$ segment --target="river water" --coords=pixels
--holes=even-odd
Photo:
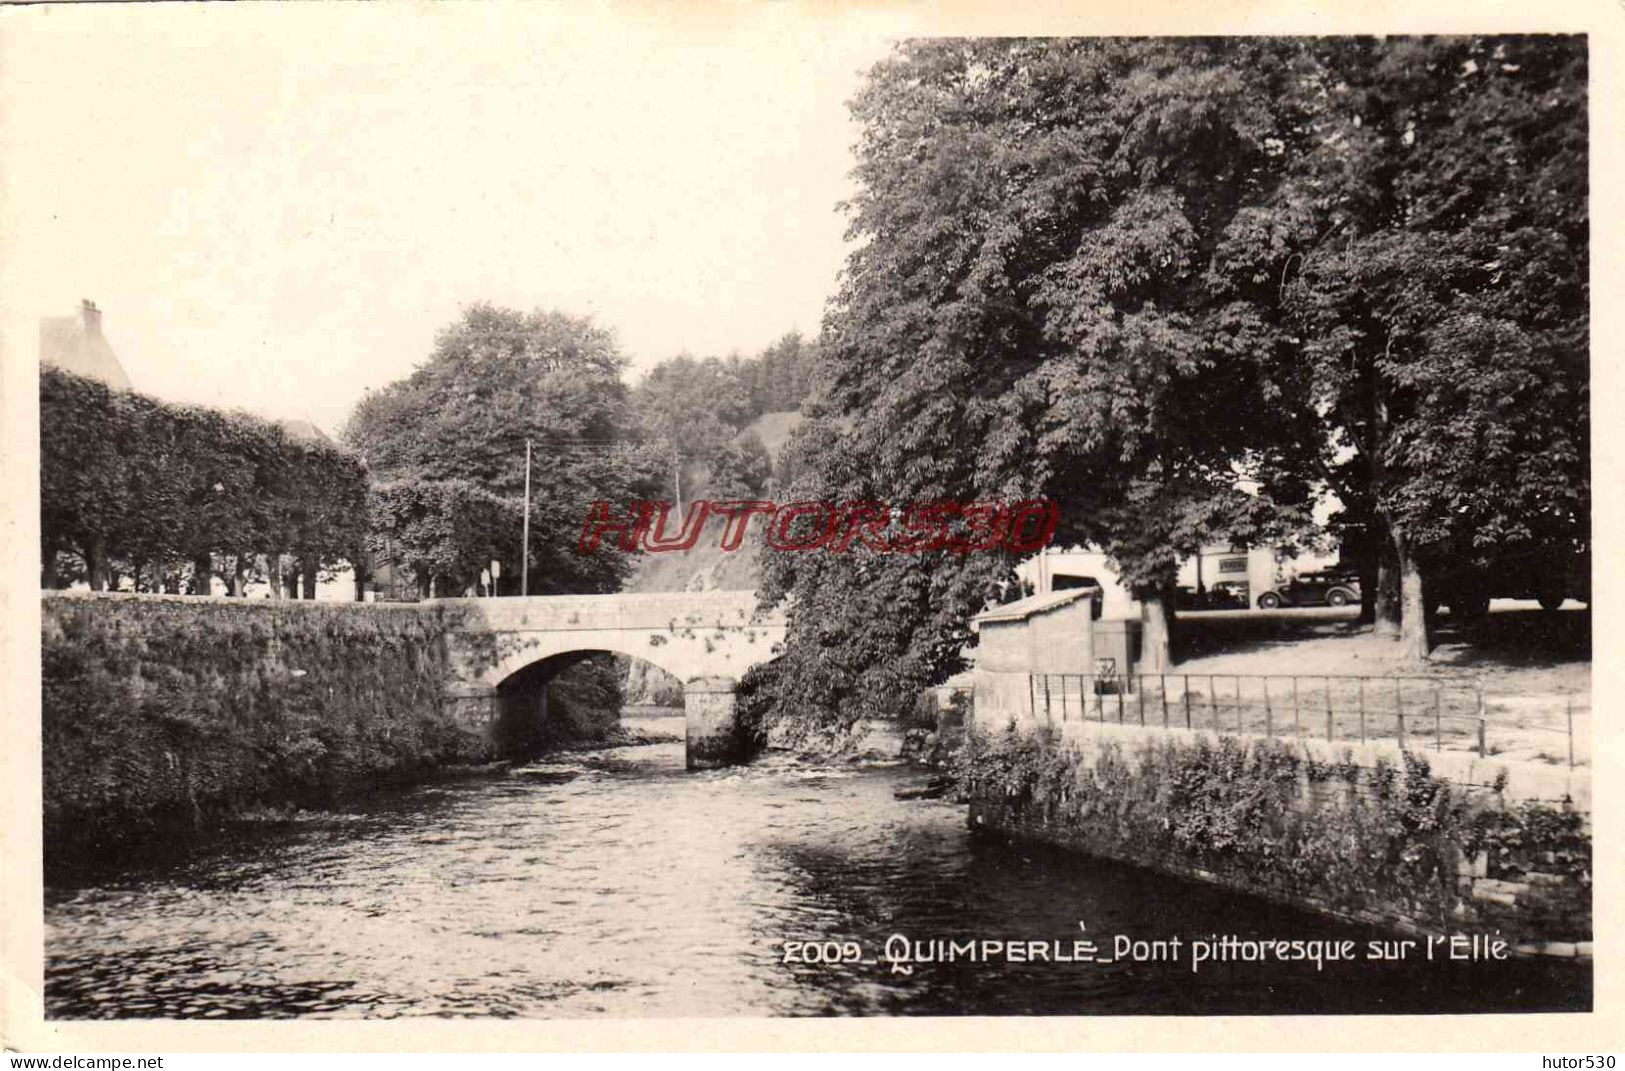
[[[195,846],[181,855],[55,881],[47,890],[47,1014],[55,1018],[500,1016],[507,1017],[967,1014],[1411,1013],[1589,1008],[1591,970],[1574,963],[1427,961],[1419,948],[1400,963],[1206,963],[1192,972],[1190,940],[1215,936],[1358,941],[1361,956],[1380,934],[1145,871],[971,835],[962,805],[893,797],[926,777],[906,766],[815,765],[777,755],[738,769],[690,774],[679,741],[558,756],[503,775],[429,785]],[[934,939],[1045,942],[1049,960],[920,962],[903,974],[886,957],[903,937],[929,954]],[[1180,963],[1108,961],[1117,939],[1184,939]],[[1096,962],[1077,962],[1079,941],[1094,942]],[[824,943],[847,964],[816,963]]]

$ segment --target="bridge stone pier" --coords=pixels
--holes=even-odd
[[[786,631],[782,613],[757,614],[754,591],[700,592],[444,599],[437,602],[455,611],[447,642],[455,679],[451,696],[458,721],[481,732],[492,733],[502,712],[503,682],[539,663],[564,664],[592,652],[613,652],[647,660],[684,683],[688,768],[697,769],[730,764],[743,756],[735,725],[735,690],[745,671],[776,656]]]

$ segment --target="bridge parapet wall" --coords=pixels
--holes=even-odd
[[[457,611],[446,641],[457,680],[451,687],[456,696],[470,699],[491,695],[501,681],[529,664],[578,652],[609,651],[644,659],[686,683],[702,678],[727,678],[737,681],[752,667],[773,658],[786,633],[783,613],[757,614],[754,592],[705,592],[439,600]]]
[[[783,612],[758,613],[754,591],[714,591],[691,593],[654,593],[446,599],[437,602],[465,610],[465,628],[496,632],[627,629],[636,630],[767,627],[784,627]]]

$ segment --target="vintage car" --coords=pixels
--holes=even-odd
[[[1361,595],[1358,576],[1345,572],[1326,570],[1302,574],[1293,578],[1284,585],[1261,593],[1257,599],[1257,606],[1262,609],[1293,607],[1326,606],[1339,607],[1360,603]]]

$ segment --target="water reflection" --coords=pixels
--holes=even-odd
[[[775,757],[746,768],[687,774],[679,742],[559,757],[501,778],[429,786],[116,874],[65,882],[47,891],[47,1013],[56,1017],[522,1016],[526,1017],[892,1014],[1103,1014],[1526,1010],[1589,1007],[1590,969],[1549,963],[1356,965],[1318,972],[1309,964],[1228,964],[1201,970],[1162,964],[920,964],[911,976],[892,973],[881,952],[889,935],[1067,941],[1086,933],[1106,949],[1115,933],[1144,938],[1221,933],[1284,938],[1375,935],[1156,874],[970,836],[962,808],[942,801],[896,801],[893,790],[922,778],[907,767],[818,767]],[[867,962],[847,965],[785,962],[784,941],[857,941]]]

